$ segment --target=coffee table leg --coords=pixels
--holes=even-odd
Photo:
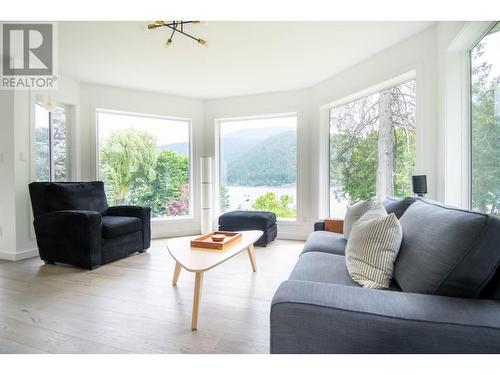
[[[256,267],[256,263],[254,253],[254,246],[252,243],[247,249],[250,260],[252,266],[253,272],[256,272],[257,268]]]
[[[173,279],[172,282],[172,286],[176,286],[177,284],[178,279],[182,268],[181,264],[178,262],[176,262],[175,266]]]
[[[197,330],[198,317],[200,300],[201,298],[201,293],[203,278],[203,272],[196,272],[195,275],[195,285],[193,302],[192,319],[192,330]]]

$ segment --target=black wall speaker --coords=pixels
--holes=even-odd
[[[416,176],[412,176],[412,182],[413,192],[419,196],[425,196],[423,195],[427,193],[427,188],[426,175],[414,175]]]

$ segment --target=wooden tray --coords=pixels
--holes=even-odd
[[[212,232],[201,236],[195,239],[190,242],[191,247],[212,249],[219,250],[223,250],[231,246],[242,238],[242,234],[238,232],[215,231],[217,232]],[[221,242],[216,242],[211,239],[211,235],[212,236],[216,234],[223,234],[227,237]]]

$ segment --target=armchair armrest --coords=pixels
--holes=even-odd
[[[144,250],[150,248],[151,236],[151,208],[146,206],[113,206],[108,208],[107,214],[111,216],[121,216],[136,217],[142,220],[143,249]]]
[[[293,280],[288,280],[281,284],[273,299],[271,309],[271,353],[500,353],[500,301],[456,298],[433,295],[426,295],[384,290],[374,290],[342,285]]]
[[[121,216],[136,217],[142,219],[146,219],[150,218],[151,212],[150,207],[142,206],[113,206],[108,208],[107,214],[111,216]]]
[[[43,214],[34,221],[35,230],[40,256],[43,260],[50,261],[57,261],[65,263],[74,264],[86,268],[92,269],[102,263],[102,250],[101,246],[102,218],[99,212],[92,211],[68,210],[63,211],[56,211]]]

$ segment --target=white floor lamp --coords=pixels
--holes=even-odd
[[[201,233],[203,234],[212,231],[212,209],[213,201],[212,197],[213,185],[212,162],[212,157],[202,156],[204,157],[200,157],[201,185]]]

